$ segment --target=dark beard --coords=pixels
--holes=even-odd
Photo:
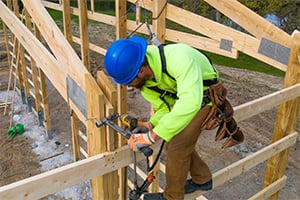
[[[143,79],[139,79],[139,82],[134,86],[132,86],[138,89],[141,90],[141,89],[145,84],[147,80],[146,77],[141,78]]]

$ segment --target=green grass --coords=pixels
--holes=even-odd
[[[244,69],[265,73],[271,75],[279,76],[284,77],[285,73],[285,72],[282,71],[263,62],[245,54],[241,52],[239,52],[239,54],[238,59],[234,59],[208,52],[205,52],[211,59],[214,64],[231,67]],[[168,21],[167,23],[167,27],[170,28],[183,31],[188,32],[195,34],[194,32],[182,26],[172,22]],[[47,9],[52,18],[56,20],[61,20],[63,19],[62,12],[51,9]],[[128,19],[135,20],[135,14],[133,13],[128,13],[127,15]],[[102,13],[109,15],[114,15],[114,11],[102,11]],[[71,19],[74,20],[78,21],[78,17],[74,15],[71,15]],[[144,15],[141,16],[141,20],[143,23],[144,19]],[[138,34],[136,35],[140,35],[142,34]],[[151,21],[148,22],[151,23]]]

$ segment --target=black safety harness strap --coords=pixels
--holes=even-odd
[[[167,106],[170,112],[171,110],[170,106],[164,97],[167,96],[168,96],[174,99],[178,99],[177,94],[178,93],[174,93],[158,88],[160,87],[154,86],[150,87],[146,87],[160,94],[160,98]],[[158,46],[161,60],[162,67],[162,71],[175,81],[177,80],[169,74],[167,70],[166,63],[166,59],[164,53],[163,45],[160,45]],[[219,82],[217,78],[214,79],[210,80],[203,80],[203,85],[208,87]],[[208,96],[204,94],[202,102],[202,107],[211,102]],[[204,54],[208,59],[212,66],[215,72],[216,72],[215,68],[214,68],[210,59],[207,55]]]

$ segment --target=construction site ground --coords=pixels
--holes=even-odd
[[[52,139],[47,139],[45,131],[43,127],[39,126],[36,118],[33,112],[28,112],[28,107],[22,103],[21,98],[17,92],[15,100],[13,118],[14,123],[23,123],[25,128],[25,132],[13,138],[8,137],[7,131],[9,130],[11,108],[8,108],[7,114],[3,116],[3,108],[0,108],[0,187],[73,162],[70,120],[70,110],[68,105],[53,87],[48,79],[48,95],[51,123],[51,129]],[[215,131],[203,132],[199,138],[197,149],[202,158],[205,160],[213,173],[245,157],[250,155],[271,143],[272,135],[278,108],[275,108],[238,123],[245,135],[245,141],[241,144],[237,146],[223,150],[221,148],[223,142],[214,142]],[[228,96],[233,106],[239,105],[266,95],[276,91],[282,88],[284,78],[272,76],[256,72],[220,66],[216,66],[220,73],[221,80],[228,89]],[[261,189],[266,162],[258,165],[249,171],[233,179],[221,186],[205,194],[206,199],[222,200],[233,199],[247,199],[256,193]],[[279,199],[286,200],[296,200],[300,199],[300,142],[298,138],[298,141],[290,150],[287,169],[286,168],[287,181],[286,185],[280,193]],[[148,120],[150,113],[150,106],[141,96],[138,90],[128,91],[128,110],[129,114],[143,120]],[[88,181],[86,182],[55,194],[50,195],[42,199],[91,199],[91,192]],[[0,77],[0,103],[5,102],[8,79],[8,74],[3,73]],[[103,65],[98,57],[91,55],[91,65],[93,69],[93,75],[98,70],[102,69]],[[9,103],[14,91],[10,90]],[[300,131],[300,124],[298,120],[297,127],[297,131]],[[164,188],[164,178],[160,183]],[[165,155],[162,155],[162,163],[165,159]]]

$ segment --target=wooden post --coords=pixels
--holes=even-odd
[[[116,23],[116,39],[125,38],[126,38],[127,25],[126,6],[126,0],[117,0],[115,1]],[[118,112],[121,113],[127,113],[127,87],[123,85],[119,85],[117,86],[118,94]],[[127,167],[125,167],[119,170],[119,182],[120,188],[119,186],[120,199],[126,199],[128,195],[127,194]],[[127,144],[127,142],[125,138],[121,136],[119,136],[119,145],[122,146],[126,144]]]
[[[36,63],[32,57],[30,56],[31,67],[32,73],[32,79],[34,90],[35,108],[37,113],[36,113],[38,118],[39,118],[39,123],[41,126],[41,120],[38,113],[41,111],[41,100],[39,92],[39,87],[38,74],[38,70],[36,64]],[[30,16],[27,10],[25,10],[25,24],[27,28],[31,31],[32,31],[32,25]],[[31,106],[33,105],[28,105]]]
[[[107,151],[106,136],[105,130],[106,130],[105,126],[97,128],[95,124],[96,120],[99,120],[105,117],[105,110],[104,97],[103,93],[98,86],[96,82],[90,74],[86,72],[85,77],[86,93],[87,115],[88,120],[87,124],[88,146],[88,153],[89,157],[102,153]],[[108,174],[101,176],[95,178],[91,180],[93,195],[93,200],[111,199],[109,192],[110,185],[108,181],[109,176]]]
[[[46,76],[44,72],[42,71],[40,67],[37,68],[40,81],[41,100],[41,104],[43,105],[41,109],[41,111],[39,111],[39,117],[43,120],[46,131],[47,137],[50,139],[52,139],[51,125],[50,120],[49,106],[48,101],[47,87],[46,80]],[[34,29],[36,38],[41,41],[41,34],[37,26],[35,25],[34,24]]]
[[[112,106],[113,108],[113,112],[117,112],[117,108],[118,104],[117,99],[117,91],[105,74],[103,71],[98,71],[97,74],[97,82],[99,86],[104,93],[106,97]],[[113,138],[108,141],[113,141],[113,144],[109,145],[111,147],[107,148],[111,151],[117,148],[118,148],[118,135],[115,130],[114,132],[109,136]]]
[[[94,0],[91,0],[90,5],[91,3],[91,12],[93,13],[95,11],[94,4]]]
[[[89,72],[91,72],[89,57],[89,43],[88,26],[87,7],[87,0],[78,0],[79,12],[80,12],[79,17],[80,32],[81,46],[81,58],[83,63],[86,67]]]
[[[71,120],[72,139],[73,155],[73,159],[74,161],[78,161],[80,156],[80,140],[78,122],[78,117],[76,113],[72,111]],[[68,0],[64,0],[62,1],[63,9],[63,18],[64,30],[64,34],[67,40],[72,47],[72,35],[71,18],[70,5],[70,1]]]
[[[104,73],[103,71],[98,71],[97,76],[97,82],[99,86],[105,95],[105,96],[108,100],[110,105],[105,104],[106,116],[107,116],[112,114],[117,111],[117,92],[116,90],[107,77]],[[118,172],[117,170],[107,174],[107,180],[109,184],[105,184],[107,185],[106,191],[109,193],[110,199],[118,199],[118,186],[119,188],[118,179]],[[118,148],[118,134],[114,130],[109,127],[106,127],[107,143],[107,150],[111,152]]]
[[[141,7],[139,3],[139,1],[137,1],[136,4],[136,24],[138,25],[141,21]]]
[[[300,99],[299,97],[295,99],[288,101],[280,106],[278,112],[273,134],[272,143],[294,132],[296,125],[299,111]],[[293,44],[291,49],[289,61],[284,83],[284,88],[300,83],[300,62],[299,58],[300,46],[300,32],[296,31],[293,34]],[[272,157],[268,160],[265,172],[264,179],[263,188],[268,186],[277,180],[283,177],[286,169],[289,151],[290,148]],[[278,191],[277,193],[270,197],[269,199],[278,199],[279,193]]]
[[[7,55],[8,63],[9,67],[8,65],[9,69],[11,66],[11,59],[10,54],[9,41],[8,36],[7,29],[6,25],[3,20],[2,20],[4,35],[5,39],[5,43]]]
[[[165,39],[165,28],[166,28],[165,24],[166,16],[166,6],[167,0],[154,0],[153,3],[153,18],[155,18],[155,20],[153,20],[153,30],[157,37],[161,43],[164,43]],[[160,163],[160,161],[159,160],[154,170],[153,169],[155,178],[149,189],[150,192],[154,193],[159,191],[159,173],[160,167],[159,169]],[[151,157],[151,162],[153,163],[157,155],[155,155]],[[153,109],[151,106],[151,115],[153,115],[154,114]]]
[[[16,63],[16,74],[18,78],[18,85],[21,92],[22,100],[22,101],[25,105],[26,102],[25,101],[25,96],[23,82],[22,71],[20,65],[19,67],[20,63],[20,59],[18,63]],[[16,0],[14,0],[13,3],[14,10],[15,14],[19,19],[20,17],[18,1]],[[17,52],[18,55],[21,52]],[[16,57],[16,54],[15,55]]]
[[[68,0],[64,0],[62,1],[63,11],[63,20],[64,34],[68,42],[72,45],[72,35],[71,18],[70,5],[70,1]]]
[[[21,68],[23,76],[24,90],[24,98],[26,98],[22,101],[25,101],[28,106],[28,98],[30,95],[28,79],[27,66],[26,68],[25,52],[24,48],[21,44],[20,50],[20,54]],[[29,109],[30,111],[30,106]]]
[[[4,108],[3,116],[4,115],[6,115],[7,104],[8,100],[10,87],[11,85],[11,81],[13,77],[13,69],[14,65],[13,67],[14,61],[13,63],[14,58],[15,58],[17,57],[13,55],[18,55],[16,54],[17,50],[17,44],[18,42],[16,38],[14,38],[13,47],[12,53],[12,57],[9,75],[8,85],[7,89],[6,100],[5,99],[6,104]]]

